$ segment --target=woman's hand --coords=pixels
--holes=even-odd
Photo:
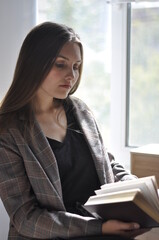
[[[135,237],[144,233],[150,230],[151,229],[140,229],[140,225],[137,223],[132,223],[134,222],[128,223],[116,220],[109,220],[105,222],[104,222],[102,226],[102,233],[104,234],[108,234],[119,235],[124,237],[129,238]]]

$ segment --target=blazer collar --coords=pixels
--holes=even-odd
[[[35,157],[40,164],[42,168],[41,169],[47,176],[48,180],[53,184],[57,192],[57,196],[58,194],[61,199],[62,197],[62,189],[61,184],[58,167],[56,159],[54,154],[38,122],[34,115],[33,124],[33,130],[31,134],[30,130],[27,131],[25,136],[25,140],[33,153]],[[20,114],[19,118],[22,122],[26,120],[26,118],[24,114]]]
[[[84,134],[86,140],[90,149],[95,165],[97,172],[101,185],[107,183],[108,179],[106,178],[112,178],[112,176],[108,177],[109,173],[106,177],[106,168],[110,170],[110,165],[107,160],[105,155],[104,148],[103,150],[104,146],[102,143],[100,134],[93,115],[92,113],[86,105],[79,99],[73,97],[69,100],[71,100],[73,105],[75,109],[75,115],[78,122]]]
[[[74,109],[75,116],[84,134],[86,140],[90,149],[95,165],[101,184],[104,184],[108,182],[107,180],[108,176],[106,176],[105,171],[105,164],[108,170],[109,168],[110,170],[110,165],[108,165],[108,161],[103,159],[105,157],[103,147],[104,149],[104,146],[101,142],[101,137],[97,126],[92,113],[85,104],[79,99],[75,97],[70,97],[67,99],[70,105],[71,103]],[[34,120],[33,143],[30,136],[30,132],[28,130],[27,140],[34,149],[34,152],[36,147],[37,152],[37,156],[40,163],[43,167],[43,168],[47,170],[48,164],[51,164],[52,160],[55,168],[54,175],[56,179],[57,177],[59,184],[57,190],[59,192],[60,196],[62,196],[62,192],[58,168],[57,164],[56,159],[50,146],[39,125],[35,117]],[[39,152],[43,152],[47,147],[48,152],[48,156],[45,156],[45,161],[43,157],[39,157]],[[23,115],[24,114],[20,115],[19,119],[23,121],[27,118]],[[51,178],[52,180],[52,173],[47,173],[50,180]],[[39,144],[35,146],[34,142]]]

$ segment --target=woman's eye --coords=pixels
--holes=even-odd
[[[60,69],[67,67],[68,66],[64,63],[55,63],[55,67],[56,67]],[[80,66],[81,65],[75,65],[73,66],[73,70],[76,70],[74,71],[79,70]]]
[[[64,66],[64,64],[62,63],[55,63],[55,66],[58,68],[63,68]]]

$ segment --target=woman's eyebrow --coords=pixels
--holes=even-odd
[[[58,55],[57,59],[58,58],[62,58],[69,61],[69,58],[66,57],[62,55]],[[82,60],[77,60],[77,62],[82,62]]]

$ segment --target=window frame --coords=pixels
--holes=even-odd
[[[110,121],[111,125],[110,136],[110,147],[111,152],[115,155],[117,161],[123,164],[125,168],[130,169],[130,151],[137,146],[129,146],[129,121],[130,111],[129,107],[130,99],[130,59],[131,37],[131,2],[135,2],[125,0],[125,4],[120,0],[113,3],[113,0],[111,1],[112,5],[112,64],[111,87],[111,114]],[[146,0],[138,0],[138,2],[143,2]],[[157,2],[153,0],[152,2]]]
[[[110,124],[111,128],[110,141],[110,150],[115,156],[116,160],[123,164],[125,168],[130,169],[130,151],[132,147],[127,146],[126,136],[128,132],[128,118],[127,118],[129,99],[129,82],[126,80],[129,78],[130,70],[129,58],[130,51],[128,47],[128,41],[130,41],[130,21],[128,21],[128,14],[130,14],[130,3],[122,3],[118,4],[112,4],[112,64],[111,87],[111,109]]]
[[[132,126],[131,124],[131,120],[132,110],[130,104],[131,106],[131,101],[135,100],[134,99],[132,96],[132,91],[131,87],[132,75],[131,77],[132,72],[131,67],[132,67],[131,60],[131,51],[133,51],[131,48],[133,47],[131,43],[131,34],[132,28],[131,24],[133,11],[135,8],[144,10],[144,9],[148,8],[148,9],[157,7],[158,8],[159,7],[159,3],[154,3],[159,1],[157,1],[151,0],[153,1],[138,0],[139,4],[140,3],[138,7],[136,3],[128,3],[127,5],[128,7],[127,12],[128,10],[127,19],[128,26],[127,29],[127,77],[126,82],[127,80],[126,97],[126,134],[125,138],[126,146],[132,149],[133,148],[139,147],[141,145],[148,144],[156,141],[153,139],[150,140],[149,137],[146,138],[148,142],[146,143],[142,143],[142,140],[140,144],[135,141],[132,144],[133,138],[131,138],[131,130],[130,130]],[[148,3],[145,7],[144,3]],[[149,1],[152,5],[150,5],[148,4]],[[144,134],[144,139],[146,136],[146,134]],[[143,130],[144,128],[147,125],[144,125]],[[143,125],[143,120],[142,123]]]

